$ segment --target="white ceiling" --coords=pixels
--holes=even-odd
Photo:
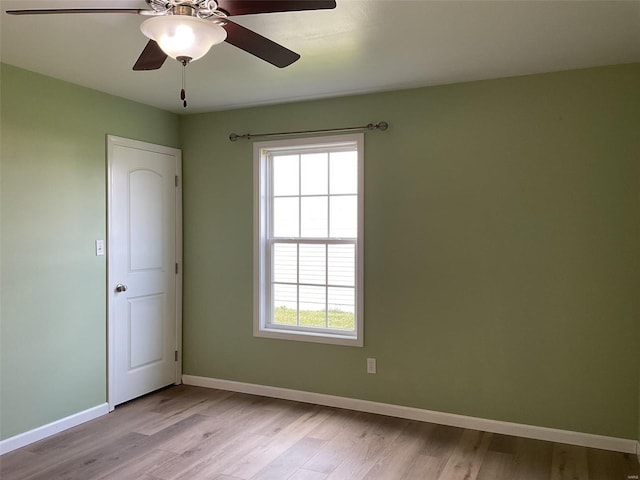
[[[207,56],[187,66],[187,93],[190,113],[234,108],[246,106],[467,81],[624,63],[640,62],[640,1],[570,1],[338,0],[336,10],[237,16],[233,20],[301,54],[302,59],[287,68],[279,69],[226,43],[213,47]],[[175,112],[185,112],[178,98],[182,66],[169,58],[159,71],[134,72],[131,68],[147,41],[138,28],[145,17],[125,14],[98,14],[9,16],[3,10],[19,8],[90,8],[95,7],[146,8],[145,0],[0,0],[1,60],[6,63]]]

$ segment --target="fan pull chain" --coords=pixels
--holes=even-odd
[[[181,87],[180,97],[183,102],[183,107],[186,108],[187,106],[186,96],[185,87],[185,77],[186,63],[183,63],[182,76],[182,89]]]

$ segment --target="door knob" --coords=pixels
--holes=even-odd
[[[128,287],[126,285],[122,284],[117,284],[115,288],[115,291],[118,292],[123,292],[127,291]]]

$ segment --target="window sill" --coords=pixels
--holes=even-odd
[[[264,328],[254,331],[254,337],[268,338],[275,339],[307,342],[356,347],[363,347],[363,342],[362,338],[356,338],[355,336],[337,335],[325,333],[305,332],[293,330]]]

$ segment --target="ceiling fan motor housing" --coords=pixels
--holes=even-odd
[[[223,10],[218,8],[218,2],[214,0],[146,0],[153,11],[161,15],[183,15],[196,16],[202,18],[208,18],[214,16],[221,17],[225,17],[229,14]]]

